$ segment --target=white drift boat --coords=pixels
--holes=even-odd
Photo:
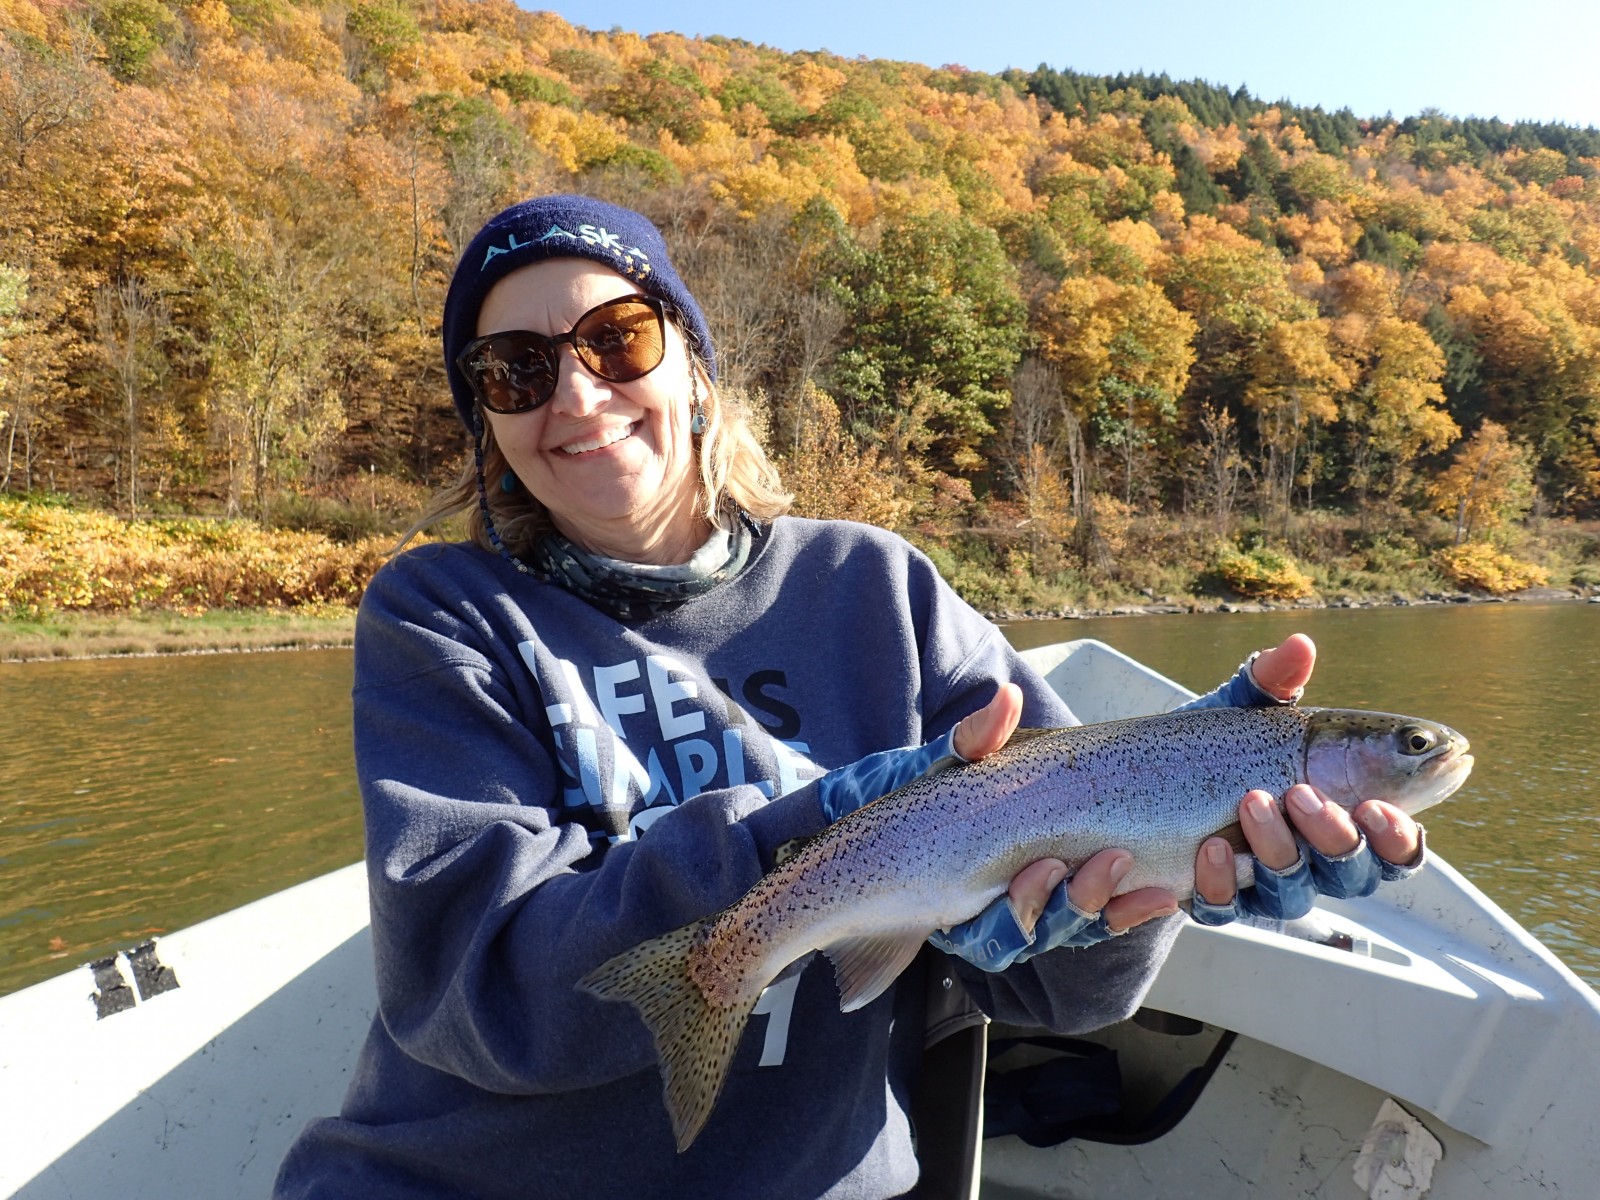
[[[1005,1093],[1009,1118],[1025,1110],[1035,1119],[1028,1137],[996,1136],[983,1143],[981,1195],[999,1200],[1045,1197],[1239,1198],[1584,1197],[1600,1194],[1600,996],[1437,855],[1428,870],[1365,901],[1325,903],[1290,931],[1186,926],[1139,1017],[1071,1047],[999,1044],[1023,1031],[990,1028],[991,1119]],[[374,1005],[364,873],[358,864],[0,1000],[0,1194],[30,1200],[264,1197],[288,1143],[310,1118],[336,1112]],[[1164,711],[1191,694],[1099,642],[1081,641],[1026,653],[1085,721]],[[1080,1061],[1113,1087],[1115,1105],[1060,1106]]]

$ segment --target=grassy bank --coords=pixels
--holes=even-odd
[[[1306,606],[1404,602],[1443,597],[1502,598],[1534,591],[1587,596],[1600,587],[1600,524],[1545,520],[1495,530],[1494,539],[1455,544],[1448,524],[1425,517],[1364,529],[1354,517],[1334,512],[1295,513],[1286,527],[1268,534],[1257,524],[1240,522],[1224,533],[1208,521],[1167,515],[1102,514],[1091,543],[1074,548],[1063,542],[1030,536],[1030,526],[992,505],[988,524],[944,536],[912,535],[960,594],[981,611],[1000,617],[1084,615],[1154,607],[1162,611],[1215,609],[1224,605]]]
[[[192,615],[171,611],[137,611],[117,613],[64,612],[37,619],[0,620],[0,662],[13,662],[129,655],[236,652],[344,647],[352,643],[355,611],[347,607],[328,608],[219,610]]]
[[[0,497],[0,618],[46,620],[61,612],[113,613],[166,610],[195,615],[218,609],[315,609],[326,606],[353,606],[392,545],[391,539],[369,537],[343,542],[322,533],[261,527],[256,522],[185,517],[134,521],[57,502]]]
[[[134,521],[56,501],[0,496],[0,662],[101,656],[294,649],[351,644],[355,606],[368,580],[386,558],[391,539],[371,537],[343,540],[319,532],[265,528],[251,521],[180,518]]]

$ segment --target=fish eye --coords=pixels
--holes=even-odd
[[[1400,747],[1403,753],[1414,755],[1420,755],[1428,752],[1439,743],[1435,732],[1419,726],[1408,726],[1400,731],[1399,736]]]

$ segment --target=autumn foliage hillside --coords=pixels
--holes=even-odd
[[[1200,573],[1245,535],[1329,558],[1382,546],[1421,562],[1436,548],[1500,536],[1525,514],[1600,517],[1600,132],[1444,118],[1364,120],[1162,77],[1096,78],[1048,69],[1000,74],[774,50],[734,40],[592,32],[502,0],[302,4],[284,0],[0,0],[0,491],[65,493],[125,514],[245,513],[279,524],[296,513],[406,508],[457,469],[462,446],[438,359],[438,311],[456,256],[483,219],[506,203],[543,190],[584,190],[643,209],[660,224],[715,330],[724,383],[747,394],[805,509],[890,523],[996,579],[1115,576],[1153,547],[1159,522],[1189,521],[1181,557]],[[1332,512],[1344,533],[1317,541]]]

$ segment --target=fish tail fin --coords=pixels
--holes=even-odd
[[[634,1006],[654,1037],[663,1081],[665,1101],[679,1152],[685,1151],[705,1125],[725,1082],[728,1069],[758,995],[727,1008],[710,1002],[690,974],[690,953],[713,918],[707,918],[640,944],[608,960],[578,982],[579,987],[602,999],[626,1002]]]

